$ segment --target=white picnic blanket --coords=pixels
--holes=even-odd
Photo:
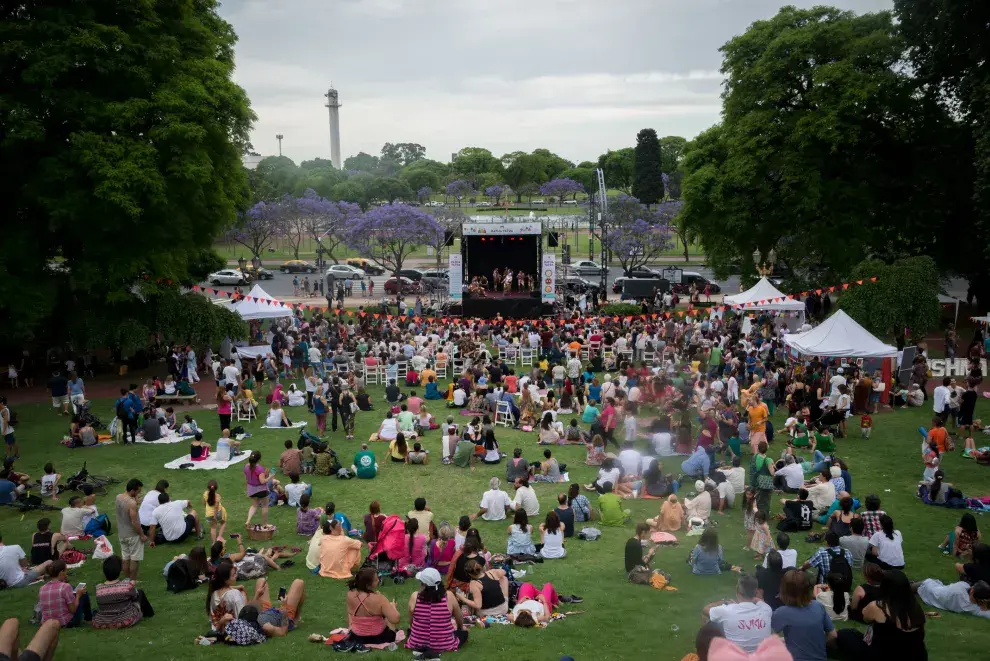
[[[178,443],[192,439],[195,435],[183,436],[172,431],[167,436],[155,441],[146,441],[143,437],[139,437],[136,442],[140,444],[173,444]]]
[[[297,421],[292,424],[289,428],[300,428],[304,427],[309,423],[306,421]],[[287,429],[286,427],[262,425],[261,428],[264,429]]]
[[[217,460],[215,454],[203,461],[192,462],[190,453],[173,461],[166,463],[164,467],[168,469],[179,469],[182,464],[192,464],[187,470],[221,470],[247,459],[252,451],[245,449],[241,454],[231,457],[229,461],[221,461]]]

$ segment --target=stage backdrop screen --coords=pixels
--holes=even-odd
[[[466,253],[465,278],[468,283],[472,277],[484,275],[490,282],[495,269],[503,270],[507,267],[517,274],[520,270],[527,274],[538,276],[540,268],[539,259],[539,245],[540,235],[518,235],[516,236],[462,236]]]

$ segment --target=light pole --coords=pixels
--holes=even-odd
[[[281,158],[282,154],[282,146],[283,134],[278,134],[275,136],[278,142],[279,148],[279,155]]]
[[[758,247],[754,251],[752,255],[757,272],[762,277],[769,277],[773,272],[775,263],[777,256],[775,251],[772,247],[766,255],[766,262],[761,262],[761,253]]]

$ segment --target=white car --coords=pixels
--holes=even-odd
[[[490,207],[494,205],[491,202],[487,201],[479,201],[476,206],[479,207]]]
[[[225,269],[213,273],[209,275],[208,280],[211,284],[218,285],[246,285],[248,280],[244,274],[239,270],[235,269]]]
[[[360,280],[365,278],[367,275],[364,271],[354,266],[346,264],[334,264],[329,267],[325,275],[331,275],[339,279],[344,279],[348,278]]]
[[[536,199],[531,201],[532,204],[544,204],[546,203],[544,199]]]

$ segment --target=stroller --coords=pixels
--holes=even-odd
[[[107,426],[94,414],[90,411],[91,407],[90,402],[84,402],[78,406],[78,413],[80,420],[82,426],[88,425],[93,427],[94,430],[107,430]]]
[[[403,584],[410,574],[404,568],[398,565],[398,560],[405,555],[405,523],[399,515],[390,515],[383,521],[380,534],[363,566],[374,568],[378,573],[380,578],[390,577],[395,584]]]

